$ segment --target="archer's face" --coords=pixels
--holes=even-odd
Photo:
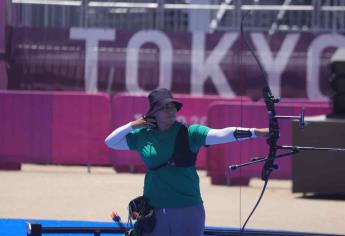
[[[170,127],[176,120],[176,115],[177,109],[175,103],[171,102],[171,103],[166,104],[163,108],[159,110],[154,114],[159,127],[164,127],[162,128]]]

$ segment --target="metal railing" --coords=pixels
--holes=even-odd
[[[210,32],[219,31],[239,31],[241,15],[243,11],[252,11],[252,17],[246,22],[248,31],[269,31],[273,33],[277,31],[337,32],[345,32],[345,1],[337,0],[267,0],[263,1],[257,0],[189,0],[187,4],[185,0],[135,0],[122,2],[111,0],[66,0],[62,1],[50,0],[6,0],[8,4],[8,25],[14,25],[40,27],[91,27],[114,28],[122,30],[158,29],[166,31],[192,31],[196,29]]]
[[[123,234],[127,229],[124,227],[44,227],[40,224],[27,222],[27,236],[41,236],[44,234],[92,234],[95,236],[99,236],[102,234]],[[269,236],[323,236],[345,236],[343,235],[327,234],[323,234],[300,232],[277,231],[261,230],[247,230],[241,233],[239,229],[224,229],[208,228],[204,230],[204,236],[217,236],[248,236],[252,235]]]
[[[65,233],[72,234],[92,234],[95,236],[99,236],[102,234],[122,234],[124,233],[126,229],[122,228],[110,227],[44,227],[40,224],[36,223],[27,223],[27,236],[41,236],[44,234],[67,234]]]

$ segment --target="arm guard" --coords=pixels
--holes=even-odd
[[[254,137],[256,136],[255,133],[254,129],[240,128],[236,128],[236,129],[233,134],[234,136],[237,140],[242,139]]]

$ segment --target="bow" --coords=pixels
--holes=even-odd
[[[277,144],[280,134],[278,119],[276,116],[275,104],[279,102],[279,99],[274,97],[269,86],[268,82],[267,75],[263,69],[262,65],[250,43],[249,43],[244,34],[243,26],[245,18],[247,17],[250,12],[249,10],[247,13],[242,16],[240,30],[241,28],[241,35],[243,38],[246,45],[250,51],[254,58],[262,74],[265,85],[262,90],[262,94],[266,107],[268,116],[269,124],[269,134],[267,138],[267,143],[269,147],[268,155],[265,159],[265,162],[262,170],[261,177],[265,182],[259,198],[253,209],[242,227],[240,233],[244,231],[246,225],[256,209],[260,202],[263,196],[271,174],[273,170],[279,167],[274,163],[275,161],[278,147]],[[263,158],[259,158],[252,161],[258,161]],[[234,167],[231,168],[234,169]]]
[[[304,147],[286,146],[281,146],[277,144],[280,134],[278,119],[298,119],[300,127],[303,128],[304,126],[304,110],[303,107],[300,116],[278,116],[276,112],[275,105],[281,100],[273,95],[269,86],[266,72],[264,70],[262,65],[250,43],[248,41],[244,34],[243,25],[245,19],[251,11],[246,12],[242,17],[240,29],[241,29],[241,34],[247,47],[250,51],[254,58],[262,74],[265,85],[262,91],[262,95],[266,106],[268,118],[269,134],[266,141],[269,147],[268,155],[266,157],[258,158],[254,158],[249,162],[243,164],[237,165],[233,165],[229,167],[231,170],[235,170],[241,167],[261,162],[265,162],[262,169],[261,178],[264,182],[264,185],[261,192],[260,196],[250,214],[243,225],[241,229],[240,234],[244,231],[246,225],[258,206],[263,196],[267,186],[272,171],[278,169],[278,165],[275,163],[275,159],[282,157],[289,156],[297,153]],[[288,150],[288,152],[277,154],[277,151],[281,149]]]
[[[278,169],[278,165],[275,163],[275,159],[290,156],[298,153],[302,150],[313,151],[328,151],[345,152],[345,149],[339,148],[329,148],[309,147],[295,146],[279,145],[277,144],[280,136],[280,132],[278,120],[283,119],[298,120],[300,128],[303,129],[304,127],[304,107],[301,111],[300,116],[283,116],[277,115],[276,111],[275,106],[281,99],[274,97],[269,86],[267,76],[254,50],[251,45],[246,38],[244,34],[243,28],[243,24],[245,19],[250,12],[249,10],[247,13],[242,16],[241,25],[240,27],[241,31],[241,35],[246,45],[255,59],[256,62],[262,74],[265,85],[262,91],[262,95],[266,106],[269,124],[269,133],[267,139],[267,143],[269,147],[268,156],[259,158],[254,158],[250,161],[242,164],[234,165],[229,166],[230,170],[235,170],[242,167],[262,162],[264,162],[262,170],[261,177],[264,183],[260,196],[251,212],[242,227],[241,226],[240,235],[242,235],[246,225],[258,206],[263,196],[267,186],[272,171]],[[284,152],[277,154],[277,150],[288,150]]]

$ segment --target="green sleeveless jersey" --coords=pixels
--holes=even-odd
[[[148,198],[151,205],[155,207],[164,208],[189,207],[202,202],[199,185],[199,179],[195,167],[177,167],[165,166],[157,170],[147,172],[145,177],[144,186],[144,195]],[[168,161],[173,153],[175,145],[175,139],[181,125],[184,125],[180,122],[175,122],[168,130],[162,131],[155,129],[150,129],[142,128],[134,130],[126,136],[127,142],[130,149],[137,151],[148,168],[152,168]],[[207,134],[210,129],[206,126],[194,124],[188,127],[188,135],[190,150],[195,153],[204,145]]]

